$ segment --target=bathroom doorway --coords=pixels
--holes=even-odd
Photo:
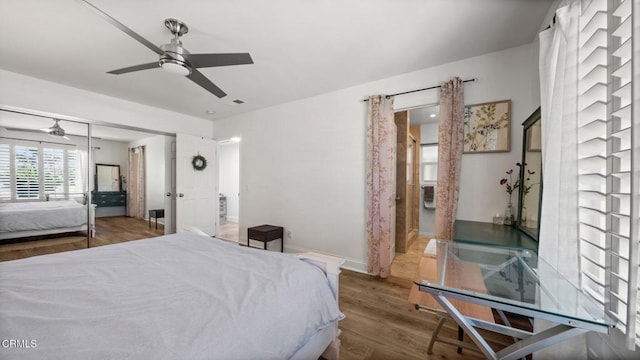
[[[438,154],[439,106],[435,104],[417,108],[397,111],[394,116],[397,129],[396,174],[396,200],[395,243],[391,246],[395,248],[391,272],[396,276],[412,279],[427,242],[435,235],[435,215],[437,186],[437,158]]]

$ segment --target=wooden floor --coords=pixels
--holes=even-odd
[[[407,279],[413,279],[416,273],[416,271],[424,250],[427,244],[430,239],[425,237],[420,237],[408,248],[406,253],[396,253],[391,268],[391,275]]]
[[[220,221],[220,227],[217,232],[216,237],[221,239],[235,242],[239,242],[239,225],[237,222],[227,221]]]
[[[431,355],[427,354],[427,348],[432,332],[439,320],[436,315],[418,311],[408,302],[409,292],[422,253],[429,239],[421,237],[411,245],[406,254],[397,253],[392,264],[390,278],[382,279],[344,269],[340,278],[340,307],[346,318],[340,322],[342,346],[340,355],[342,360],[407,359],[484,359],[479,353],[465,350],[459,355],[456,348],[445,344],[436,343]],[[457,326],[452,322],[447,322],[439,335],[457,339]]]
[[[342,344],[340,354],[341,360],[410,359],[483,359],[480,354],[465,349],[461,355],[456,352],[456,348],[445,344],[436,343],[432,356],[426,353],[429,340],[438,319],[435,315],[416,311],[407,300],[417,264],[427,239],[421,239],[405,254],[398,254],[395,259],[390,278],[382,279],[344,269],[340,278],[340,309],[347,317],[340,322]],[[123,217],[97,218],[97,237],[92,240],[92,246],[97,246],[163,235],[164,231],[160,224],[156,232],[154,225],[150,230],[146,221]],[[0,245],[0,260],[8,260],[48,253],[72,250],[86,247],[86,238],[77,236],[66,236],[57,239],[41,240],[5,245]],[[489,343],[497,349],[509,344],[509,339],[497,336],[488,336]],[[452,322],[448,322],[440,334],[455,339],[457,335],[457,326]]]
[[[158,230],[155,229],[155,222],[149,227],[148,221],[123,216],[121,217],[108,217],[96,218],[96,236],[90,242],[90,246],[92,247],[159,236],[164,235],[164,228],[162,224],[158,224]],[[88,244],[86,232],[57,235],[53,238],[49,239],[37,239],[29,241],[25,241],[9,244],[0,244],[0,261],[11,260],[40,255],[86,248]]]

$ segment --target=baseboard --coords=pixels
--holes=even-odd
[[[239,217],[235,216],[227,216],[226,219],[229,222],[233,222],[238,223],[239,221]]]
[[[367,269],[367,264],[359,260],[354,259],[342,256],[338,254],[328,253],[316,250],[316,249],[303,248],[291,247],[285,245],[285,252],[290,253],[302,253],[311,251],[322,254],[336,257],[344,259],[345,263],[341,267],[341,268],[361,273],[368,274]]]

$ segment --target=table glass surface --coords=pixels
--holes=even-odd
[[[434,258],[436,273],[426,279],[415,282],[420,286],[489,301],[498,304],[503,304],[582,321],[600,325],[612,326],[614,322],[606,316],[602,307],[573,285],[542,259],[538,258],[535,252],[531,250],[459,243],[448,241],[437,241]],[[485,282],[465,281],[465,274],[471,271],[480,271]]]

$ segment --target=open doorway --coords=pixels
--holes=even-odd
[[[429,105],[422,107],[397,111],[394,117],[397,129],[396,178],[395,251],[391,270],[393,275],[412,279],[427,242],[435,235],[436,186],[437,182],[437,161],[439,121],[438,117],[439,105]]]
[[[239,178],[240,174],[240,138],[235,137],[230,139],[219,141],[218,146],[218,171],[219,197],[220,201],[219,210],[219,225],[216,237],[225,240],[239,242],[239,229],[240,207],[239,203],[240,189],[240,182]]]

